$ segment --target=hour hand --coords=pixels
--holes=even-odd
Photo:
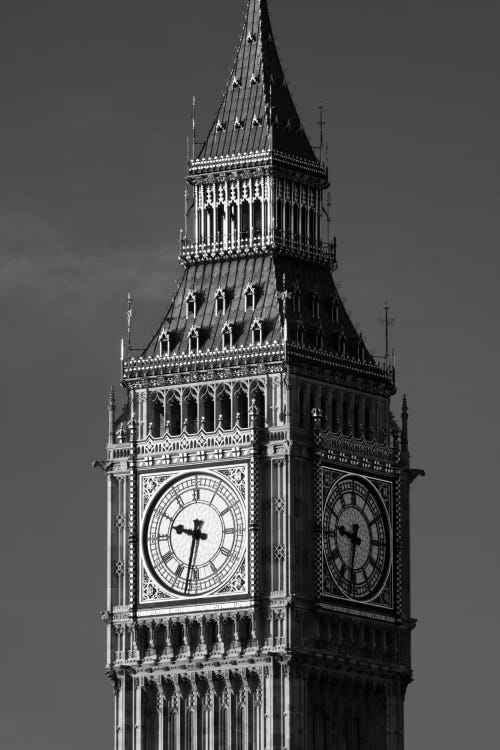
[[[208,534],[201,532],[201,526],[195,525],[195,529],[186,529],[181,523],[173,528],[179,535],[183,533],[190,536],[195,537],[198,539],[206,540]]]

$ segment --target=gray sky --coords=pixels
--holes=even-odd
[[[104,456],[107,393],[119,374],[119,339],[123,335],[126,293],[131,290],[136,300],[135,344],[143,343],[159,322],[181,269],[176,264],[178,231],[182,223],[186,139],[192,93],[197,93],[200,137],[214,115],[231,65],[244,0],[176,4],[165,0],[2,0],[0,34],[0,279],[2,309],[4,472],[0,552],[2,556],[0,745],[11,750],[112,747],[112,689],[104,676],[105,632],[98,615],[105,602],[105,476],[90,469],[91,459]],[[397,350],[399,391],[393,406],[398,413],[402,392],[409,394],[413,462],[428,472],[413,488],[413,605],[419,623],[414,640],[415,681],[407,697],[407,748],[467,748],[497,735],[498,693],[498,499],[497,474],[499,353],[498,336],[498,6],[496,2],[322,0],[270,0],[271,13],[281,57],[298,108],[312,141],[317,141],[317,104],[325,101],[340,262],[337,278],[352,314],[375,354],[383,351],[382,309],[387,299],[397,320],[392,337]]]

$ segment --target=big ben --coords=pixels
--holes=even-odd
[[[409,486],[420,471],[409,468],[408,409],[405,398],[399,423],[392,414],[389,401],[396,391],[394,366],[387,359],[375,360],[351,321],[335,285],[336,242],[325,241],[321,232],[329,173],[311,145],[294,106],[275,45],[266,0],[248,0],[234,65],[209,132],[188,166],[187,182],[194,201],[190,225],[179,241],[182,278],[168,309],[160,311],[158,327],[140,352],[123,351],[121,384],[127,395],[124,413],[116,414],[114,393],[110,394],[107,456],[108,526],[107,667],[115,695],[114,750],[402,750],[404,744],[403,697],[412,678],[409,561]]]

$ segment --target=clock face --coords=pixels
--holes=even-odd
[[[145,518],[143,529],[143,545],[145,561],[150,572],[162,587],[179,596],[202,596],[217,591],[231,578],[240,564],[245,550],[245,533],[246,527],[244,503],[236,489],[219,475],[206,472],[195,472],[178,477],[168,484],[153,503]]]
[[[385,506],[375,490],[356,476],[348,476],[337,482],[332,488],[325,503],[323,523],[323,548],[328,568],[336,584],[344,596],[357,601],[369,601],[379,593],[387,578],[390,563],[391,553],[389,522]]]

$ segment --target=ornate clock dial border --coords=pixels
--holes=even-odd
[[[183,600],[194,601],[240,593],[246,596],[248,588],[248,464],[240,464],[221,468],[196,468],[141,477],[141,499],[142,515],[140,532],[141,564],[141,604],[145,604]]]
[[[392,606],[392,583],[394,560],[393,552],[392,497],[391,482],[383,482],[386,491],[382,492],[379,480],[375,486],[369,477],[351,472],[344,472],[323,467],[324,488],[321,512],[321,527],[322,595],[330,598],[341,599],[353,605]]]

